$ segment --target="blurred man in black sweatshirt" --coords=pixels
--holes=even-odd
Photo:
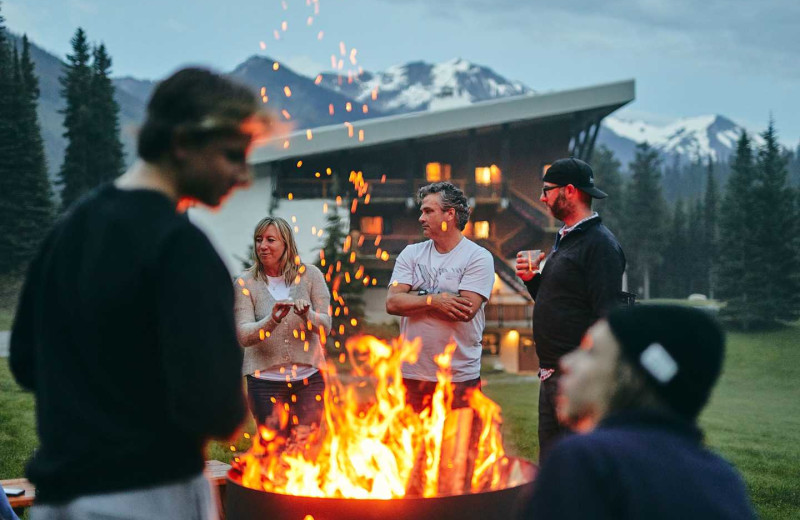
[[[245,414],[240,372],[242,359],[233,321],[233,296],[228,271],[205,235],[179,211],[187,203],[197,202],[218,207],[233,188],[250,183],[246,155],[252,139],[269,122],[257,112],[257,101],[251,91],[205,69],[183,69],[162,82],[154,91],[138,141],[139,161],[113,183],[96,188],[71,207],[46,238],[28,273],[13,327],[10,348],[10,366],[17,381],[35,394],[40,445],[27,468],[28,477],[37,487],[37,504],[31,518],[180,518],[205,519],[215,517],[215,507],[203,475],[205,443],[211,438],[226,438],[234,434]]]

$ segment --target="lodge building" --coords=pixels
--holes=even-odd
[[[493,100],[448,110],[391,116],[297,132],[280,142],[256,147],[250,158],[257,179],[269,180],[268,208],[273,211],[290,200],[322,199],[332,201],[340,194],[343,198],[344,216],[350,215],[349,228],[354,241],[361,241],[358,261],[378,281],[365,292],[367,319],[376,323],[395,319],[384,312],[386,290],[396,256],[406,245],[422,240],[415,194],[420,186],[445,179],[462,188],[474,210],[464,234],[490,251],[495,259],[496,283],[486,310],[484,349],[499,353],[504,367],[511,372],[537,369],[531,332],[532,300],[511,266],[517,251],[528,249],[550,250],[558,225],[538,200],[542,185],[542,175],[553,160],[571,155],[590,162],[601,119],[634,99],[634,80],[576,89]],[[352,185],[353,175],[367,184],[360,197]],[[359,200],[350,214],[353,199]]]

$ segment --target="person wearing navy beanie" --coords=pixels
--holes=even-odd
[[[579,349],[562,358],[557,407],[559,421],[580,433],[559,441],[541,468],[532,495],[521,509],[520,518],[673,519],[747,519],[756,518],[742,479],[730,464],[704,446],[702,433],[695,421],[705,406],[722,370],[725,347],[724,333],[711,315],[704,311],[681,306],[639,305],[615,309],[588,330]]]

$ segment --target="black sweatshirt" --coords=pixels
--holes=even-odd
[[[742,479],[729,463],[703,447],[701,433],[694,424],[675,416],[642,410],[622,412],[608,417],[593,432],[566,437],[554,446],[538,474],[532,498],[526,505],[521,517],[540,520],[557,519],[606,519],[610,520],[639,519],[754,519],[755,515]]]
[[[28,466],[27,476],[38,487],[37,501],[57,504],[82,495],[152,486],[200,474],[204,466],[204,445],[208,438],[230,436],[244,418],[245,411],[240,372],[243,357],[235,335],[230,274],[204,234],[184,217],[176,214],[174,204],[161,194],[146,190],[123,191],[108,184],[90,193],[55,226],[32,263],[22,293],[11,337],[10,366],[19,384],[35,393],[40,446]]]
[[[583,222],[565,236],[547,258],[542,272],[525,284],[535,302],[533,314],[533,333],[541,368],[557,368],[560,357],[576,348],[586,330],[620,301],[622,278],[626,263],[623,251],[613,234],[602,223],[599,215]]]

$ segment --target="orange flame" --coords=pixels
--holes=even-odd
[[[453,398],[449,367],[456,344],[450,344],[435,359],[439,369],[430,407],[418,413],[406,404],[401,369],[403,362],[416,363],[421,343],[396,339],[389,345],[369,335],[349,338],[345,344],[347,355],[343,352],[338,356],[341,363],[349,359],[353,366],[348,377],[340,378],[332,362],[325,370],[326,388],[323,396],[315,398],[325,401],[322,427],[287,437],[281,433],[291,419],[288,403],[278,407],[270,426],[260,426],[251,449],[233,464],[241,472],[243,486],[271,492],[315,497],[368,498],[389,499],[410,496],[428,497],[498,489],[516,484],[502,446],[499,407],[477,390],[468,396],[469,408],[451,409]]]

